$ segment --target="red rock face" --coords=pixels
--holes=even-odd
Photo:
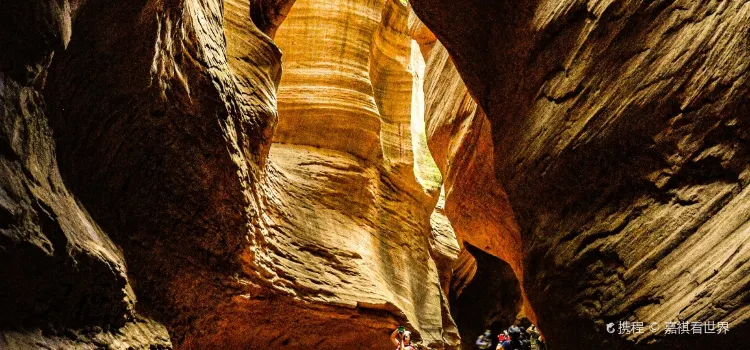
[[[387,334],[399,324],[406,324],[422,344],[435,348],[458,348],[458,334],[447,303],[511,286],[506,300],[483,300],[487,308],[526,309],[555,348],[687,348],[697,339],[653,333],[610,335],[605,328],[610,322],[723,321],[731,325],[730,335],[708,338],[712,348],[741,348],[748,343],[748,265],[750,229],[748,82],[750,5],[737,2],[471,1],[417,0],[410,2],[446,48],[400,2],[207,0],[65,1],[35,0],[2,4],[0,18],[0,280],[11,282],[0,287],[0,348],[48,347],[52,348],[105,347],[215,349],[393,349]],[[426,57],[425,113],[430,148],[445,179],[446,204],[433,211],[438,193],[416,181],[409,121],[419,103],[415,51]],[[507,262],[493,275],[460,250],[455,236]],[[510,320],[510,312],[481,318]],[[288,55],[284,63],[274,38]],[[282,66],[291,73],[282,81]]]
[[[743,333],[747,331],[748,263],[748,173],[748,68],[750,52],[748,42],[750,7],[738,2],[639,2],[467,1],[413,0],[416,13],[449,50],[469,90],[486,113],[490,123],[496,176],[506,191],[520,228],[523,286],[545,335],[556,348],[579,348],[582,341],[618,348],[678,348],[693,341],[688,337],[663,335],[666,321],[724,321],[734,325],[736,332],[709,340],[719,348],[750,342]],[[663,332],[609,336],[604,325],[622,320],[661,323]]]
[[[506,262],[503,267],[512,270],[514,274],[501,273],[487,281],[492,272],[482,272],[477,280],[472,276],[467,279],[460,264],[454,271],[454,277],[467,283],[494,285],[498,280],[507,287],[503,294],[494,290],[478,288],[470,297],[489,301],[484,307],[489,309],[471,317],[472,312],[453,306],[464,339],[474,338],[490,327],[497,332],[510,325],[517,315],[535,320],[535,315],[527,300],[518,289],[518,282],[523,281],[522,244],[518,226],[502,185],[495,176],[493,158],[493,145],[489,122],[485,114],[473,100],[443,45],[437,42],[429,51],[424,84],[426,105],[425,110],[426,127],[431,151],[444,177],[445,203],[445,213],[460,240],[464,243],[477,247]],[[506,304],[498,308],[502,294],[519,297],[517,306],[515,302]],[[460,290],[451,292],[451,298],[458,299]],[[500,315],[489,317],[490,310]],[[504,265],[491,263],[491,258],[486,265]],[[464,317],[458,318],[456,312],[462,313]],[[463,250],[462,256],[471,255]]]
[[[69,44],[55,53],[44,91],[64,179],[106,233],[120,248],[128,267],[127,276],[138,299],[137,310],[165,324],[175,347],[191,349],[345,348],[366,345],[374,349],[390,349],[389,331],[402,323],[414,330],[415,339],[434,347],[456,346],[458,338],[431,254],[430,218],[436,197],[426,194],[413,175],[410,135],[383,133],[384,145],[398,144],[405,152],[393,151],[393,167],[382,157],[379,110],[393,118],[383,121],[408,126],[411,80],[399,78],[408,95],[382,88],[377,103],[371,98],[376,127],[369,129],[373,144],[361,154],[333,142],[311,147],[308,143],[280,138],[271,151],[271,142],[278,119],[276,94],[281,72],[281,53],[269,36],[291,3],[250,3],[239,1],[143,1],[120,3],[92,0],[78,11]],[[370,44],[358,41],[394,25],[380,21],[383,3],[367,4],[363,28],[345,21],[334,22],[332,27],[350,24],[358,36],[355,57],[361,78],[369,79]],[[371,71],[385,82],[388,75],[411,76],[405,65],[394,65]],[[317,134],[322,140],[357,143],[357,136],[344,133]],[[401,6],[394,17],[405,31],[408,12]],[[351,42],[341,41],[323,48],[337,53]],[[356,126],[359,120],[344,112],[342,126]],[[412,46],[399,44],[396,54],[408,58]],[[309,125],[313,133],[331,125],[323,120]],[[363,154],[381,155],[371,159],[357,158]],[[401,32],[398,39],[408,43],[409,38]],[[383,46],[392,41],[383,33]],[[365,5],[355,5],[351,11],[365,9]],[[256,14],[258,7],[272,12]]]
[[[473,100],[454,65],[447,50],[438,42],[428,54],[425,85],[426,104],[425,117],[430,149],[444,177],[445,201],[445,211],[459,238],[507,262],[519,280],[523,280],[521,257],[522,244],[517,223],[501,183],[496,179],[493,158],[493,145],[489,122],[485,114]]]
[[[93,0],[83,7],[73,28],[74,35],[65,51],[59,52],[51,68],[46,90],[64,177],[108,234],[123,248],[137,295],[143,295],[138,306],[167,324],[175,345],[208,344],[223,324],[208,322],[220,311],[229,314],[238,302],[234,297],[251,293],[253,276],[242,274],[242,255],[247,246],[258,238],[252,222],[256,221],[260,197],[255,189],[275,119],[273,82],[278,81],[280,52],[248,19],[245,39],[226,48],[220,3],[142,1],[115,4]],[[245,57],[254,57],[253,65],[238,79],[229,64],[238,55],[234,48],[243,44]]]

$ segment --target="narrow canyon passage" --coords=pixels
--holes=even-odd
[[[427,146],[424,86],[436,77],[426,75],[426,63],[437,41],[408,7],[396,1],[374,2],[366,7],[359,3],[297,0],[276,33],[275,41],[283,53],[282,64],[283,75],[278,88],[279,123],[275,132],[267,163],[270,234],[268,244],[278,244],[281,251],[290,252],[274,260],[274,268],[284,270],[283,277],[306,288],[295,288],[298,295],[353,307],[397,311],[406,317],[402,321],[413,329],[416,339],[426,346],[458,346],[459,335],[452,317],[448,297],[460,295],[460,290],[451,290],[452,272],[460,251],[468,255],[444,211],[445,196],[441,197],[442,175]],[[509,326],[520,309],[514,302],[492,311],[503,313]],[[447,90],[429,101],[464,98],[465,91]],[[370,327],[381,327],[384,333],[396,325],[385,320],[379,325],[370,320]],[[474,275],[453,282],[469,285]],[[501,298],[488,291],[482,296],[492,299]],[[478,315],[476,321],[484,328],[485,319]],[[453,113],[442,106],[440,113]]]
[[[456,0],[10,0],[0,3],[0,282],[0,349],[394,349],[390,334],[403,325],[418,349],[475,349],[477,337],[488,328],[493,338],[513,324],[536,323],[551,349],[742,349],[750,347],[750,79],[750,1]],[[654,328],[622,328],[641,322]]]

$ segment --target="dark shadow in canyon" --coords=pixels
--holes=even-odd
[[[465,242],[465,247],[477,261],[477,271],[473,278],[463,290],[459,291],[452,286],[450,296],[451,313],[458,327],[462,340],[462,349],[468,350],[475,349],[474,342],[486,329],[490,329],[494,337],[512,324],[521,308],[522,298],[519,283],[508,263]]]

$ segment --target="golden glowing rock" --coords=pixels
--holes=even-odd
[[[275,36],[283,54],[284,73],[279,88],[279,125],[269,157],[266,189],[268,230],[266,244],[271,246],[258,251],[256,258],[273,276],[274,285],[298,298],[323,305],[335,305],[346,310],[377,311],[360,322],[372,329],[362,336],[376,331],[385,334],[399,323],[406,323],[424,345],[456,347],[459,335],[451,318],[440,277],[448,273],[458,250],[454,232],[448,228],[431,229],[430,220],[437,196],[434,182],[430,194],[416,181],[411,127],[414,88],[421,89],[412,60],[421,52],[413,50],[409,29],[411,10],[394,1],[352,3],[299,0]],[[372,342],[372,347],[389,346],[386,337]],[[427,151],[424,147],[417,153],[424,159]]]
[[[382,154],[380,143],[380,117],[373,93],[373,87],[369,73],[369,58],[373,34],[379,25],[383,1],[366,2],[301,0],[296,2],[276,37],[277,44],[283,51],[284,72],[278,93],[280,121],[274,137],[275,142],[312,146],[344,151],[361,158],[373,161],[380,158]]]

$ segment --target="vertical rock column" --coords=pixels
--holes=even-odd
[[[277,44],[284,50],[284,72],[279,90],[279,110],[280,120],[273,142],[312,146],[343,151],[371,161],[381,158],[380,135],[380,117],[373,93],[373,87],[369,72],[369,58],[373,34],[380,23],[383,1],[356,1],[352,0],[322,1],[301,0],[294,5],[276,40]]]
[[[408,17],[411,11],[409,7],[403,5],[398,1],[387,1],[383,9],[381,22],[374,34],[371,50],[370,61],[370,78],[372,82],[375,100],[378,106],[380,117],[382,122],[380,136],[386,164],[402,176],[413,176],[414,158],[412,145],[411,122],[415,68],[411,64],[411,44],[412,40],[408,32]],[[424,108],[419,105],[414,108]]]

